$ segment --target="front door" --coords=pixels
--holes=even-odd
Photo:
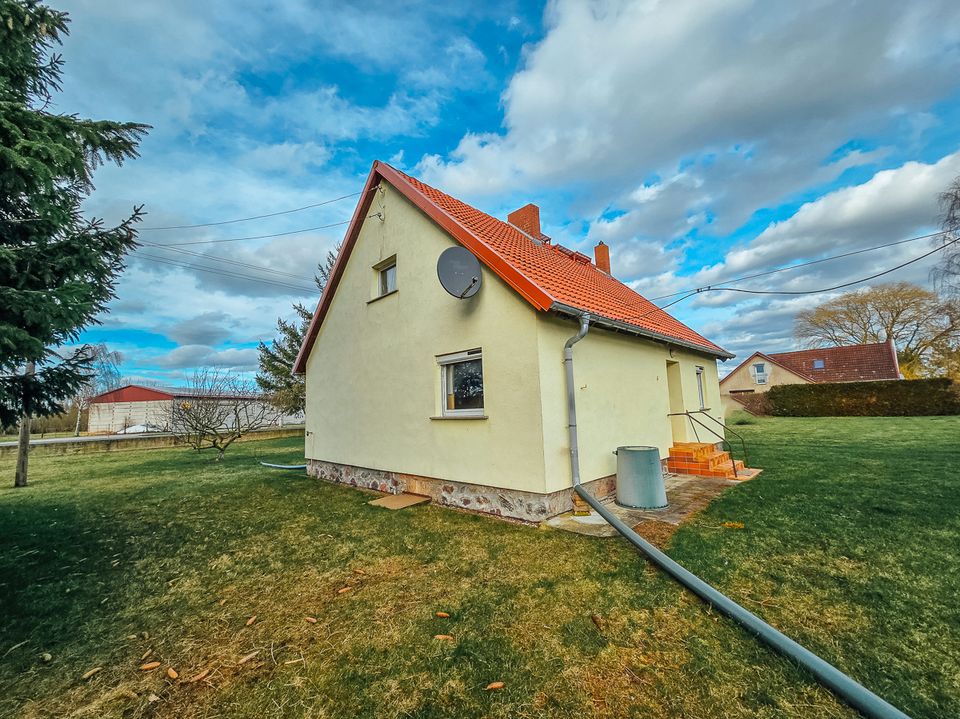
[[[669,404],[670,419],[672,431],[672,439],[674,443],[688,441],[688,422],[685,416],[676,414],[684,411],[680,366],[679,362],[667,360],[666,365],[666,373]]]

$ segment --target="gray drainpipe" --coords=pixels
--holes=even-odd
[[[567,340],[564,346],[564,365],[566,378],[568,406],[568,429],[570,450],[571,468],[574,487],[579,487],[580,483],[578,447],[578,441],[574,376],[573,371],[573,345],[583,339],[589,330],[590,316],[587,312],[580,316],[580,328],[577,334]]]
[[[806,669],[841,698],[866,716],[875,719],[910,719],[907,715],[867,689],[845,674],[765,622],[687,570],[644,539],[619,519],[581,486],[578,447],[575,388],[573,369],[573,345],[582,340],[589,330],[590,314],[580,315],[580,328],[577,334],[567,340],[564,346],[564,362],[566,379],[571,468],[574,491],[651,561],[682,585],[751,632],[768,645]]]

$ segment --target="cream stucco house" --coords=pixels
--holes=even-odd
[[[751,397],[767,392],[771,387],[788,384],[812,384],[896,380],[901,378],[896,349],[892,339],[883,342],[819,348],[779,353],[754,352],[720,381],[722,405],[725,416],[749,406]]]
[[[501,222],[379,161],[373,166],[294,369],[306,375],[307,398],[305,451],[311,475],[389,492],[407,491],[431,496],[436,502],[531,521],[569,510],[572,501],[563,357],[564,342],[577,331],[580,317],[588,312],[592,330],[577,346],[576,385],[581,476],[597,495],[612,492],[616,461],[613,450],[620,445],[653,445],[664,459],[673,443],[694,440],[686,417],[669,415],[690,409],[721,417],[717,360],[733,357],[611,276],[607,246],[598,245],[595,261],[552,242],[540,229],[538,208],[530,204]],[[480,260],[481,289],[468,299],[453,298],[438,282],[437,261],[443,250],[460,245]]]

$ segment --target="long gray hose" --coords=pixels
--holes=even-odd
[[[868,717],[876,719],[910,719],[908,716],[818,656],[814,654],[693,574],[644,539],[619,519],[581,485],[577,441],[575,386],[573,374],[573,346],[588,333],[590,317],[586,314],[581,317],[580,331],[565,343],[564,359],[568,398],[568,423],[573,489],[601,516],[657,566],[682,585],[754,634],[771,647],[809,671],[822,683],[853,707]]]

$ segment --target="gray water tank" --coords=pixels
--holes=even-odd
[[[616,500],[619,505],[632,508],[653,509],[664,508],[668,504],[665,489],[662,469],[658,448],[647,446],[621,446],[614,452],[617,456]]]

